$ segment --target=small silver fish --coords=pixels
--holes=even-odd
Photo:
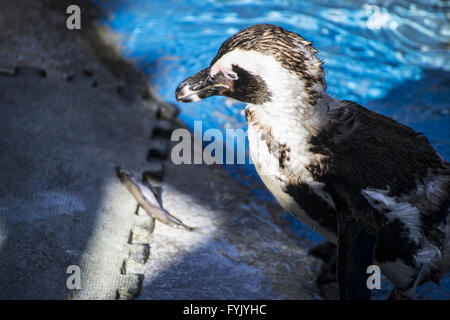
[[[116,172],[117,176],[121,182],[135,198],[139,205],[150,215],[162,222],[170,226],[187,230],[191,232],[194,228],[186,225],[177,218],[171,215],[168,211],[161,207],[150,185],[139,178],[120,168],[121,167],[116,167]]]

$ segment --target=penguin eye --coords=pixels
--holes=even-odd
[[[226,73],[225,76],[226,77],[229,79],[233,80],[237,80],[238,78],[237,74],[233,72],[231,73]]]
[[[213,77],[218,73],[222,73],[224,77],[228,78],[226,79],[236,80],[239,78],[238,77],[237,73],[232,70],[232,69],[225,67],[222,65],[216,63],[216,64],[212,66],[210,72],[210,76]]]

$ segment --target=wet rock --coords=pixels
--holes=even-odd
[[[47,76],[47,71],[41,68],[28,66],[20,66],[18,67],[17,68],[16,73],[22,76],[32,75],[44,78]]]
[[[18,68],[12,66],[4,65],[0,65],[0,75],[3,75],[12,76],[17,74]]]
[[[136,226],[132,228],[130,235],[130,243],[133,244],[145,244],[149,243],[151,234],[151,232],[145,228],[144,228],[140,226]]]
[[[167,140],[163,139],[153,139],[150,143],[150,147],[147,156],[147,161],[151,161],[156,158],[159,159],[166,159],[168,155],[169,151],[169,143]]]
[[[142,177],[144,181],[148,181],[151,182],[155,181],[158,182],[162,181],[164,174],[164,166],[162,162],[157,161],[153,161],[148,163],[145,169],[146,169],[143,173]]]
[[[138,263],[144,264],[148,259],[150,254],[150,248],[149,244],[134,244],[129,246],[129,258],[133,260]]]
[[[141,274],[144,268],[144,265],[132,259],[128,259],[128,258],[124,260],[122,268],[122,274]]]
[[[162,138],[169,139],[173,131],[176,127],[174,123],[172,121],[166,120],[159,120],[155,125],[152,132],[152,138]]]
[[[118,290],[119,296],[119,300],[121,295],[125,298],[130,298],[134,297],[138,295],[142,287],[143,280],[143,276],[139,274],[133,274],[131,275],[125,275],[121,276],[120,281],[120,287]]]
[[[176,106],[170,103],[164,102],[159,102],[158,105],[158,111],[157,116],[159,119],[172,120],[176,119],[180,113],[180,109]]]

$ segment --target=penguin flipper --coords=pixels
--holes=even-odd
[[[344,217],[340,217],[338,227],[338,248],[337,271],[340,299],[343,300],[371,300],[371,293],[367,286],[367,280],[369,275],[366,273],[368,266],[373,265],[373,257],[377,238],[374,232],[362,224],[358,223],[352,219],[344,219]]]

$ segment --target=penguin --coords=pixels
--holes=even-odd
[[[371,293],[367,284],[369,266],[376,265],[395,286],[390,299],[414,299],[418,285],[431,280],[438,282],[444,273],[450,269],[450,232],[449,228],[450,184],[450,165],[431,146],[427,138],[395,120],[369,110],[352,101],[339,100],[327,94],[323,66],[312,43],[295,33],[274,25],[258,24],[238,32],[224,42],[208,67],[183,81],[177,88],[175,94],[178,102],[195,102],[214,95],[226,96],[246,103],[245,114],[247,120],[250,155],[258,173],[265,185],[283,208],[312,228],[337,247],[336,270],[340,299],[371,299]]]

